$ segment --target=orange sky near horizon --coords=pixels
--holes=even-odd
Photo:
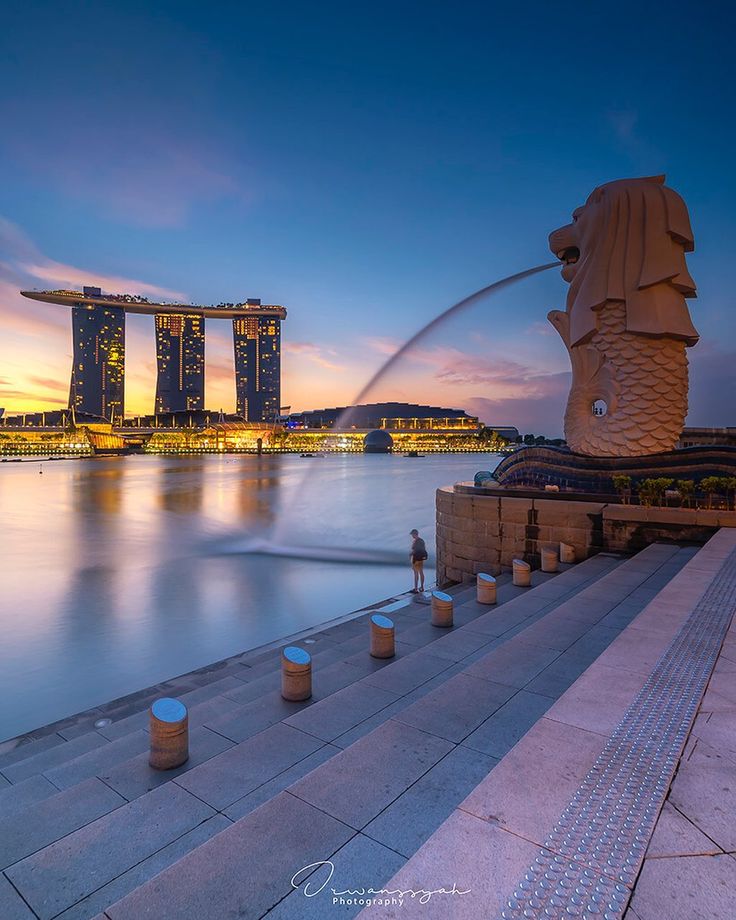
[[[85,285],[99,285],[105,292],[134,292],[162,300],[189,301],[188,295],[137,279],[103,275],[45,257],[17,226],[5,221],[0,225],[7,261],[0,262],[0,405],[8,415],[59,408],[67,406],[72,353],[70,309],[66,306],[41,303],[22,297],[19,290],[38,288],[78,289]],[[522,356],[518,363],[490,353],[500,344],[479,332],[477,322],[464,325],[461,321],[415,350],[387,375],[363,401],[416,402],[466,410],[490,424],[514,424],[504,403],[521,404],[550,396],[563,406],[559,378],[566,375],[564,355],[559,347],[548,359],[550,329],[537,323],[513,351]],[[368,380],[401,345],[401,341],[378,337],[364,338],[346,336],[340,346],[293,340],[288,316],[282,327],[282,404],[296,411],[351,404]],[[126,319],[125,415],[151,414],[154,406],[156,367],[154,317],[129,313]],[[235,393],[232,331],[228,320],[206,320],[205,404],[208,409],[235,412]]]

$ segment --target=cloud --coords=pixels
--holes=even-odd
[[[31,376],[27,379],[35,386],[51,390],[68,391],[68,382],[64,382],[54,378],[48,378],[35,376]]]
[[[22,123],[28,120],[29,112],[19,103],[5,114],[4,121],[16,128],[7,139],[6,152],[39,188],[52,188],[74,202],[75,206],[91,206],[101,216],[122,219],[128,224],[159,228],[185,226],[197,207],[226,199],[239,205],[249,205],[254,197],[250,189],[263,189],[248,177],[249,188],[235,175],[249,172],[246,164],[228,157],[207,137],[195,136],[184,128],[138,123],[136,134],[132,138],[128,124],[112,123],[90,137],[79,131],[71,130],[60,113],[50,119],[47,111],[44,118],[46,132],[51,132],[53,143],[39,143],[38,128],[23,130]]]
[[[485,424],[498,426],[511,425],[516,427],[523,433],[543,434],[549,437],[562,436],[564,412],[571,376],[568,371],[554,374],[539,375],[535,378],[530,376],[527,381],[528,391],[521,395],[495,397],[481,396],[470,397],[466,402],[466,411],[479,417]]]
[[[66,343],[64,349],[68,352],[69,323],[68,311],[63,308],[56,308],[52,305],[45,305],[25,299],[20,295],[19,290],[24,284],[19,275],[13,275],[12,271],[0,269],[0,316],[2,320],[2,335],[0,335],[0,344],[13,333],[28,338],[65,336]]]
[[[27,403],[37,401],[37,392],[31,389],[24,389],[19,387],[9,386],[0,383],[0,400],[15,400]],[[41,411],[50,405],[54,406],[57,405],[66,406],[68,402],[66,396],[62,398],[54,396],[45,395],[41,404],[36,408],[29,406],[15,410],[9,407],[5,410],[7,415],[15,414],[15,412],[34,411]]]
[[[644,172],[652,172],[653,164],[662,163],[662,155],[642,134],[638,112],[630,109],[608,111],[605,116],[606,123],[609,133],[622,152],[628,156],[631,162]],[[658,168],[655,164],[654,171]]]
[[[164,300],[172,300],[179,303],[185,302],[185,295],[179,292],[137,279],[132,279],[121,276],[107,275],[46,259],[39,263],[19,263],[19,268],[23,273],[40,280],[63,286],[78,286],[89,285],[98,286],[105,292],[149,295]]]
[[[389,338],[372,337],[363,340],[370,349],[379,353],[390,357],[398,351],[402,344],[397,341]]]
[[[124,162],[105,164],[98,163],[98,175],[91,179],[88,172],[78,164],[70,163],[63,172],[57,169],[57,178],[65,193],[71,196],[91,199],[115,216],[136,224],[152,227],[180,227],[185,225],[193,209],[198,205],[229,198],[245,202],[249,199],[233,178],[217,168],[197,159],[196,155],[175,148],[161,145],[154,148],[147,163],[135,162],[135,157],[128,156]]]
[[[68,383],[71,359],[71,326],[69,309],[61,306],[42,304],[22,297],[18,291],[38,287],[97,285],[109,292],[139,293],[166,300],[186,302],[185,295],[153,283],[123,276],[104,274],[56,261],[44,255],[18,226],[0,216],[0,251],[4,257],[0,264],[0,365],[4,372],[5,382],[0,384],[0,397],[9,412],[29,411],[51,405],[65,405]],[[129,408],[144,401],[152,404],[152,381],[155,377],[155,364],[151,365],[150,356],[155,354],[151,318],[144,330],[131,317],[128,323],[127,338],[126,398]],[[145,357],[147,373],[142,373],[139,361],[129,359],[139,353]]]
[[[326,369],[337,371],[344,371],[345,367],[325,357],[324,352],[334,355],[335,351],[328,349],[324,349],[312,343],[306,342],[285,342],[283,346],[284,353],[298,355],[302,355],[315,364]]]
[[[629,144],[637,139],[635,131],[638,120],[638,114],[631,110],[622,110],[618,111],[610,111],[606,114],[609,125],[618,141],[624,145]]]
[[[499,358],[453,354],[449,363],[437,370],[435,376],[439,381],[463,388],[467,394],[462,402],[467,411],[478,416],[484,423],[492,425],[514,425],[524,432],[540,433],[553,437],[561,434],[565,407],[571,376],[569,371],[544,370],[535,365]],[[480,385],[484,394],[478,395],[472,391]]]
[[[503,359],[464,355],[456,352],[447,363],[434,374],[437,379],[453,385],[503,384],[517,386],[524,386],[533,378],[538,376],[537,372],[520,363]]]
[[[555,334],[555,330],[549,322],[544,322],[538,321],[533,323],[524,330],[525,334],[530,335],[551,336]]]
[[[476,380],[488,386],[490,393],[466,398],[464,405],[467,411],[478,416],[487,424],[514,425],[522,431],[554,437],[562,434],[564,413],[571,377],[569,372],[538,373],[521,365],[506,377],[500,367],[497,375],[494,370],[486,374],[471,363],[463,377],[463,367],[459,368],[457,376],[472,384]],[[690,372],[689,410],[686,422],[687,427],[736,427],[736,405],[732,397],[736,389],[736,351],[723,350],[710,343],[701,341],[696,348],[689,350]]]
[[[24,232],[15,224],[0,215],[0,246],[6,258],[10,258],[14,260],[33,259],[39,251]],[[10,266],[6,263],[1,263],[6,269]]]
[[[6,218],[0,217],[0,251],[4,252],[7,261],[0,263],[0,269],[20,280],[25,277],[58,285],[75,286],[92,285],[97,286],[108,292],[134,293],[148,295],[178,302],[185,302],[186,298],[183,293],[147,282],[122,276],[102,274],[94,270],[81,268],[53,260],[44,256],[22,230]]]
[[[208,382],[219,381],[217,382],[234,381],[234,364],[227,364],[208,360],[206,363],[206,374]]]

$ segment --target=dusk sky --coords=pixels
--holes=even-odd
[[[298,409],[345,404],[400,344],[450,304],[499,278],[551,260],[546,238],[597,185],[617,178],[662,174],[688,203],[697,246],[688,263],[699,290],[690,310],[702,341],[691,351],[691,425],[736,425],[735,194],[734,6],[730,3],[500,4],[485,2],[262,3],[10,2],[3,5],[0,57],[0,402],[7,412],[66,406],[71,358],[71,324],[68,308],[25,301],[17,290],[98,284],[104,289],[205,304],[256,297],[285,306],[282,402]],[[550,309],[564,308],[566,286],[555,269],[522,283],[433,335],[371,397],[462,407],[488,422],[559,436],[569,380],[567,354],[545,317]],[[151,412],[155,382],[153,318],[133,315],[127,325],[126,412]],[[207,407],[232,411],[235,401],[230,323],[207,321]]]

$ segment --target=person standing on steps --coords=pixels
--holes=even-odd
[[[414,529],[410,532],[412,539],[410,558],[414,576],[414,587],[411,593],[424,593],[424,573],[423,566],[428,557],[425,541],[419,535],[418,530]]]

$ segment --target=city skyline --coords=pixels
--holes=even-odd
[[[12,2],[3,36],[0,163],[5,179],[0,195],[0,403],[9,413],[66,404],[72,348],[68,318],[21,301],[19,289],[90,285],[187,302],[224,299],[254,291],[290,306],[291,318],[283,344],[283,402],[302,409],[350,402],[390,353],[448,305],[497,278],[548,260],[546,237],[596,185],[617,177],[663,174],[689,204],[697,248],[689,261],[699,290],[692,314],[702,340],[691,352],[690,424],[732,424],[729,395],[736,383],[736,357],[730,273],[734,180],[727,151],[733,148],[733,77],[725,10],[718,30],[706,17],[690,22],[684,3],[670,5],[666,16],[646,16],[634,5],[576,11],[575,29],[542,3],[499,16],[485,5],[470,3],[455,11],[405,5],[338,17],[329,2],[318,9],[234,10],[221,21],[192,5],[161,3],[154,18],[137,3],[94,9],[74,2],[63,11],[35,2],[36,18]],[[569,379],[566,354],[544,316],[564,304],[565,284],[554,271],[519,285],[421,349],[372,397],[459,405],[486,420],[559,435]],[[152,318],[133,316],[126,328],[126,413],[149,412],[155,400],[156,352]],[[204,388],[210,408],[236,410],[232,342],[225,330],[208,330]],[[687,69],[674,65],[670,49],[680,46],[687,20]],[[57,66],[61,47],[68,61],[76,52],[86,61],[83,70]],[[165,74],[142,65],[152,59],[168,61]],[[16,49],[33,45],[32,58]]]
[[[260,298],[249,298],[240,304],[231,302],[212,305],[154,302],[141,295],[124,292],[103,292],[99,286],[83,285],[81,291],[63,289],[19,292],[28,300],[71,308],[73,349],[68,408],[113,421],[125,418],[126,334],[127,313],[153,316],[155,324],[156,374],[154,413],[186,412],[205,409],[205,319],[227,319],[232,322],[236,411],[247,422],[271,421],[278,417],[281,404],[280,351],[280,325],[288,313],[283,306],[261,303]]]

